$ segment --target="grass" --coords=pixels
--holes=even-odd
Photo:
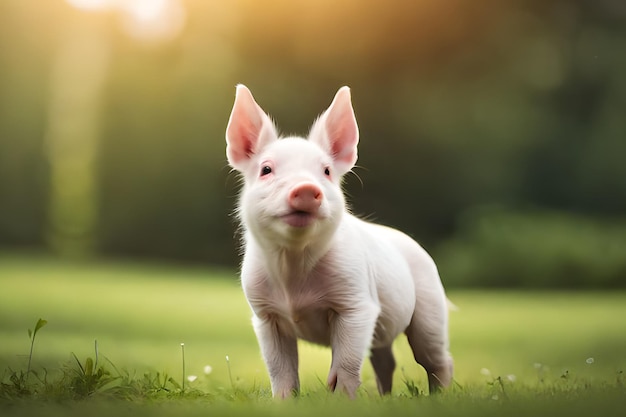
[[[621,415],[626,396],[623,372],[626,368],[626,292],[582,292],[450,291],[449,296],[461,310],[451,314],[450,333],[456,373],[454,386],[441,395],[428,398],[425,372],[413,362],[407,343],[401,336],[394,347],[398,364],[392,397],[378,398],[372,368],[366,364],[358,400],[352,401],[327,393],[324,384],[330,363],[330,350],[302,343],[300,366],[302,393],[299,399],[278,404],[271,399],[267,377],[251,327],[249,310],[233,271],[216,271],[212,269],[126,263],[70,263],[47,258],[0,254],[0,414],[23,415],[127,415],[213,414],[254,415],[318,415],[322,413],[357,413],[361,415],[496,415],[505,412],[510,415]]]

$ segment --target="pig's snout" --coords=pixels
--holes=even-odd
[[[283,221],[292,227],[299,228],[307,227],[314,223],[318,218],[318,214],[323,198],[323,194],[320,187],[313,183],[304,182],[293,187],[288,193],[287,200],[290,212],[282,216]]]
[[[315,214],[321,206],[323,196],[322,190],[316,185],[312,183],[302,183],[294,187],[290,192],[288,196],[288,204],[294,211]]]

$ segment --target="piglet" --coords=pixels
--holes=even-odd
[[[353,398],[360,383],[360,376],[365,357],[369,354],[381,395],[391,392],[395,361],[392,351],[392,342],[402,331],[406,334],[415,359],[427,371],[430,392],[449,385],[454,367],[448,349],[448,318],[447,299],[434,262],[422,247],[407,235],[394,229],[361,220],[347,210],[341,186],[343,177],[356,163],[359,133],[348,87],[339,88],[330,106],[314,123],[307,138],[291,136],[280,138],[271,120],[256,102],[248,88],[238,84],[234,104],[226,132],[228,164],[243,176],[243,184],[236,212],[242,226],[244,255],[241,270],[242,288],[253,313],[252,322],[270,378],[273,396],[283,398],[299,393],[297,339],[332,347],[332,361],[327,383],[331,390],[343,391]]]

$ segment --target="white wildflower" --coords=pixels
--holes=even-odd
[[[212,367],[210,365],[206,365],[204,368],[204,373],[207,375],[211,373],[212,371]]]
[[[189,375],[187,378],[188,381],[190,382],[194,382],[198,377],[195,375]]]
[[[588,364],[593,364],[595,360],[594,359],[593,357],[588,357],[590,358],[587,358],[585,362]]]

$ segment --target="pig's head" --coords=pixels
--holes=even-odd
[[[308,139],[297,137],[279,138],[273,123],[255,101],[250,91],[244,85],[238,85],[234,104],[226,133],[228,163],[242,174],[244,181],[238,212],[240,219],[244,226],[261,244],[294,249],[300,249],[312,245],[325,246],[339,225],[345,209],[345,204],[341,186],[342,177],[354,166],[357,158],[358,129],[351,102],[349,87],[339,89],[331,105],[313,124]]]

